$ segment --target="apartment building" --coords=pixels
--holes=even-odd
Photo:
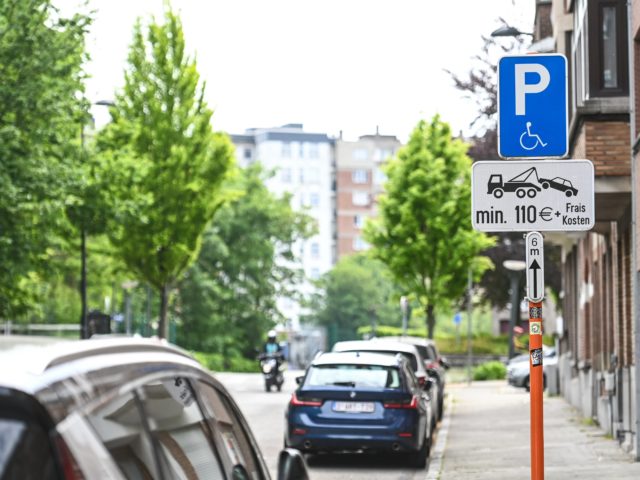
[[[391,135],[380,135],[377,130],[374,135],[363,135],[356,141],[347,141],[340,138],[335,142],[336,174],[336,197],[337,259],[350,254],[365,250],[369,247],[363,237],[362,230],[367,219],[377,216],[377,206],[376,199],[382,191],[386,177],[381,167],[390,158],[394,155],[401,145],[398,139]]]
[[[334,263],[335,246],[334,241],[334,169],[333,140],[324,133],[312,133],[304,131],[303,124],[288,124],[280,127],[248,129],[244,134],[230,136],[236,147],[236,155],[240,166],[246,166],[258,160],[266,169],[275,171],[275,176],[267,181],[267,188],[278,196],[287,192],[292,194],[291,202],[294,209],[304,211],[314,219],[317,225],[317,234],[296,246],[298,254],[297,265],[303,269],[307,279],[315,280],[330,269]],[[280,298],[277,306],[294,328],[298,326],[301,308],[298,303],[288,298]],[[311,283],[307,280],[300,288],[301,293],[308,294],[314,291]]]
[[[536,0],[535,33],[549,36],[556,51],[567,56],[569,67],[570,115],[569,138],[571,158],[592,160],[595,168],[595,227],[591,232],[547,235],[548,239],[562,246],[563,276],[563,326],[559,340],[560,355],[559,374],[561,392],[585,417],[593,419],[628,450],[637,449],[637,409],[635,369],[639,353],[634,349],[634,317],[632,313],[632,224],[629,59],[628,52],[629,34],[627,26],[628,14],[625,0]]]

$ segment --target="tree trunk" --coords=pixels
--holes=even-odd
[[[168,335],[168,324],[167,320],[168,306],[168,288],[166,284],[160,288],[160,315],[158,327],[158,337],[167,339]]]
[[[434,335],[435,319],[435,311],[433,305],[429,305],[425,309],[426,317],[427,337],[432,340]]]

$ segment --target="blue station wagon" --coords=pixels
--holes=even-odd
[[[363,352],[334,352],[320,355],[298,380],[299,386],[293,394],[286,412],[286,422],[285,445],[307,453],[338,452],[386,451],[406,455],[408,461],[414,468],[424,468],[430,451],[432,437],[431,406],[428,390],[421,387],[411,367],[402,355],[397,356]]]

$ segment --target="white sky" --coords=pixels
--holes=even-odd
[[[481,50],[481,35],[487,35],[500,25],[498,16],[524,31],[531,31],[536,0],[172,0],[172,6],[182,17],[188,51],[197,52],[198,70],[207,83],[206,98],[215,111],[213,119],[214,129],[241,134],[247,127],[268,127],[291,123],[303,123],[307,131],[325,132],[335,136],[342,129],[346,138],[354,139],[361,135],[374,132],[377,124],[382,134],[395,134],[404,142],[418,120],[438,113],[457,131],[465,130],[475,115],[474,104],[461,98],[444,68],[463,75],[469,68],[471,58]],[[95,20],[88,39],[91,61],[87,68],[90,78],[86,91],[90,101],[114,99],[114,90],[122,85],[127,51],[135,18],[162,18],[163,0],[90,0],[89,5],[95,12]],[[65,14],[77,7],[79,0],[55,0]],[[107,116],[104,107],[93,107],[97,124],[105,123]]]

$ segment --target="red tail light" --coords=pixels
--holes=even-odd
[[[438,361],[433,362],[429,361],[431,362],[426,363],[426,365],[425,365],[427,369],[438,369],[439,365]]]
[[[305,398],[299,399],[294,391],[292,395],[290,402],[290,406],[311,406],[320,407],[323,403],[321,399],[309,399]]]
[[[418,409],[418,397],[415,395],[409,399],[401,401],[385,401],[383,404],[384,408],[391,409]]]
[[[426,377],[418,377],[418,382],[421,387],[423,387],[425,385],[426,381]]]
[[[86,480],[81,470],[76,461],[62,437],[59,435],[55,437],[55,441],[61,466],[65,480]]]

